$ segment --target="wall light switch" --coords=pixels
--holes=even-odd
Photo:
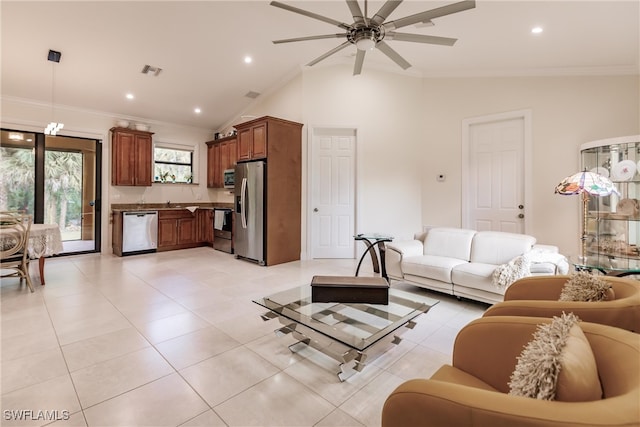
[[[444,174],[439,174],[436,176],[436,180],[439,182],[444,182],[446,179],[446,175]]]

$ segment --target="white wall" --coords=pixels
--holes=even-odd
[[[102,252],[111,253],[111,228],[109,222],[110,204],[115,203],[138,203],[144,199],[144,203],[163,203],[169,200],[173,203],[201,201],[202,202],[215,202],[225,199],[225,191],[216,189],[207,189],[206,184],[206,146],[204,142],[213,138],[213,134],[210,130],[187,127],[141,119],[131,118],[100,112],[94,112],[56,105],[55,118],[65,124],[62,134],[66,136],[82,137],[102,140],[102,181]],[[170,184],[154,184],[150,187],[133,187],[111,186],[111,147],[109,129],[115,125],[117,119],[129,119],[133,122],[142,122],[150,125],[154,141],[158,141],[196,146],[199,152],[198,167],[198,185]],[[51,105],[26,100],[3,97],[1,100],[2,128],[41,132],[51,120]]]
[[[613,77],[541,77],[438,79],[426,79],[424,86],[425,107],[423,118],[429,124],[425,137],[430,153],[425,159],[425,170],[429,172],[423,177],[422,198],[422,219],[425,224],[461,226],[461,152],[462,136],[461,123],[462,119],[529,108],[532,112],[533,152],[533,218],[529,218],[532,234],[542,243],[558,245],[565,254],[578,254],[580,229],[579,210],[579,198],[554,195],[554,187],[565,177],[579,171],[579,146],[585,142],[605,138],[638,134],[640,130],[639,81],[637,76],[617,76]],[[435,171],[447,173],[447,182],[438,184],[435,179]]]
[[[420,116],[423,110],[422,89],[422,79],[369,70],[357,77],[352,76],[352,65],[332,67],[305,68],[300,77],[296,78],[277,92],[261,100],[243,113],[256,116],[269,115],[303,123],[303,191],[302,248],[307,247],[307,213],[305,202],[308,198],[308,134],[313,127],[333,128],[354,128],[357,132],[356,198],[356,232],[374,232],[389,233],[400,239],[409,239],[421,226],[421,199],[422,154],[421,143],[424,133],[424,126]]]

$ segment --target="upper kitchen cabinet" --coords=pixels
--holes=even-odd
[[[232,136],[216,140],[206,142],[207,146],[207,187],[214,188],[224,188],[223,174],[224,170],[234,168],[237,158],[237,147],[236,136]]]
[[[236,126],[238,133],[238,141],[237,154],[238,160],[242,160],[263,159],[267,157],[267,136],[268,118],[262,118]]]
[[[126,128],[118,128],[116,127],[111,129],[112,135],[112,185],[127,186],[152,186],[152,162],[153,156],[152,137],[153,133],[149,132],[137,131]]]

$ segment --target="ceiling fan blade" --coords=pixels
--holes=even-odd
[[[307,64],[307,66],[312,66],[332,55],[343,49],[348,46],[352,44],[350,43],[352,42],[346,41],[345,42],[333,49],[324,54]]]
[[[388,0],[372,18],[371,21],[378,25],[382,24],[388,17],[400,4],[403,0]]]
[[[346,2],[348,6],[353,17],[355,25],[356,24],[364,24],[365,22],[365,18],[357,0],[346,0]]]
[[[361,74],[363,64],[366,52],[366,51],[358,49],[357,52],[354,68],[353,75],[357,75]]]
[[[381,41],[376,44],[376,48],[382,52],[392,60],[404,70],[408,69],[411,65],[386,43],[383,41]]]
[[[404,33],[390,32],[386,32],[385,39],[401,41],[422,43],[439,45],[452,46],[456,43],[457,39],[453,38],[414,34]]]
[[[467,0],[423,12],[399,19],[394,21],[390,21],[383,24],[386,30],[391,30],[396,29],[421,22],[429,21],[432,19],[463,11],[474,8],[476,7],[475,0]]]
[[[301,9],[276,1],[271,1],[270,5],[286,10],[303,15],[309,17],[334,25],[347,30],[351,28],[351,26],[333,19],[311,12]]]
[[[343,33],[341,34],[335,34],[321,35],[301,37],[295,38],[275,40],[272,42],[275,44],[294,42],[303,41],[314,40],[325,39],[336,38],[347,37],[348,33]]]

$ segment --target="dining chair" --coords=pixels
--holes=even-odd
[[[6,212],[0,212],[0,269],[3,271],[1,277],[20,277],[20,285],[25,280],[31,292],[34,292],[29,273],[29,258],[27,253],[30,229],[33,220],[32,216],[19,212]],[[10,273],[5,273],[5,270],[14,270]]]

